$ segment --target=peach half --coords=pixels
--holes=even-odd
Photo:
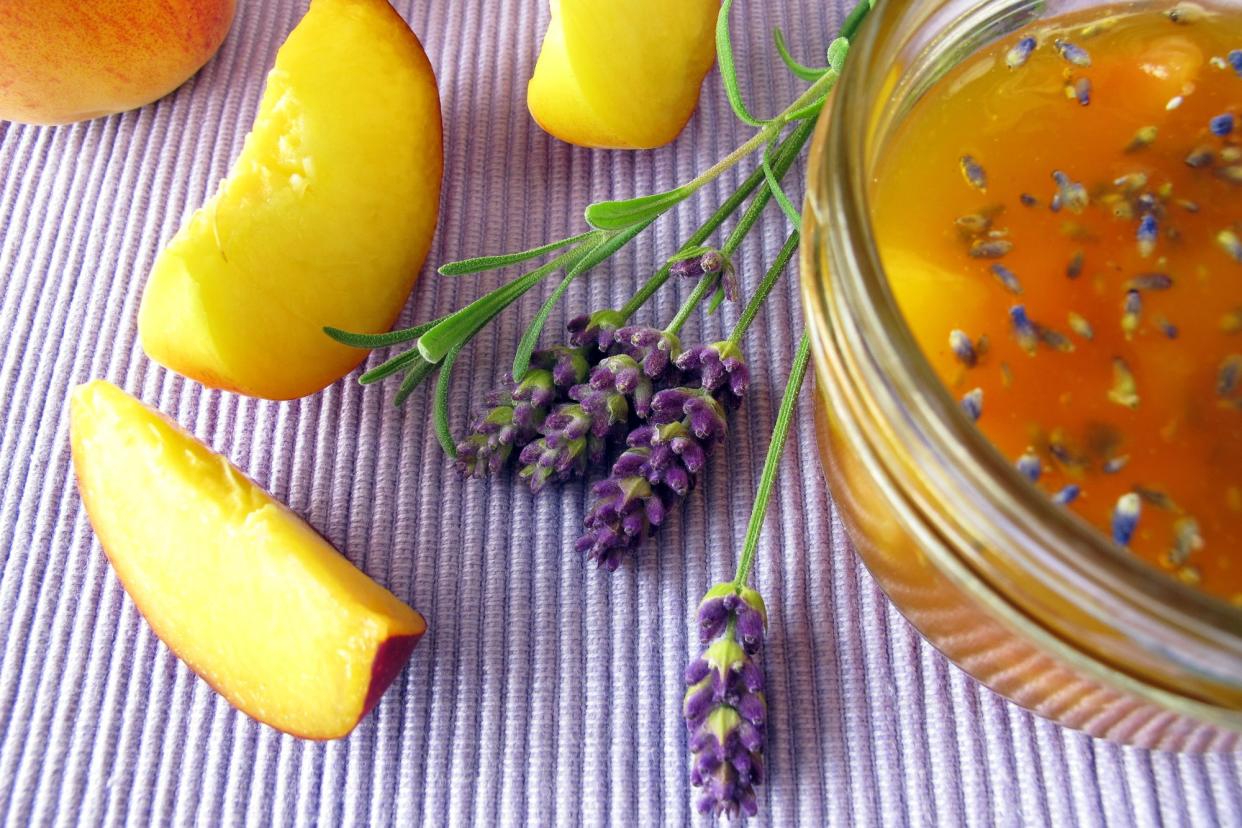
[[[162,415],[108,382],[96,381],[76,388],[69,407],[72,457],[88,517],[125,590],[161,640],[193,670],[242,712],[281,731],[312,739],[344,737],[373,706],[404,665],[426,628],[422,617],[352,565],[308,525],[217,454]]]
[[[443,163],[441,116],[435,75],[417,38],[386,0],[313,0],[308,11],[278,52],[252,129],[230,173],[207,204],[193,214],[155,261],[139,310],[139,330],[144,351],[154,360],[205,385],[269,399],[290,399],[314,393],[348,373],[366,354],[331,341],[323,332],[325,325],[363,333],[388,330],[406,301],[426,257],[437,221]]]
[[[527,92],[528,107],[536,122],[550,134],[570,143],[591,147],[633,149],[653,148],[670,142],[681,132],[697,105],[703,79],[715,60],[714,28],[719,10],[719,0],[551,0],[551,19]]]

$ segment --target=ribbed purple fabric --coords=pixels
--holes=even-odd
[[[447,465],[431,432],[429,393],[420,389],[401,410],[390,406],[391,387],[360,388],[351,377],[308,399],[279,405],[208,391],[146,361],[136,340],[137,301],[156,251],[214,187],[239,149],[275,51],[304,9],[304,0],[241,0],[236,24],[219,56],[182,90],[141,111],[54,130],[0,124],[0,480],[0,822],[12,826],[62,824],[287,825],[702,824],[692,810],[681,703],[683,666],[696,650],[693,609],[708,585],[730,577],[800,321],[794,278],[779,286],[746,343],[755,383],[725,449],[714,456],[699,487],[634,564],[609,577],[572,551],[587,496],[576,484],[533,498],[514,479],[464,483]],[[1122,749],[1040,721],[978,686],[920,641],[859,567],[825,491],[805,406],[792,438],[758,561],[757,584],[768,603],[769,783],[761,789],[761,825],[1127,825],[1242,824],[1242,756],[1181,756]],[[367,572],[426,614],[431,630],[380,705],[347,740],[317,745],[279,734],[234,711],[160,645],[121,589],[93,536],[72,482],[65,401],[75,383],[108,377],[176,418],[291,505]],[[458,257],[511,250],[577,231],[588,200],[656,191],[693,174],[747,135],[726,106],[718,74],[708,77],[700,110],[674,145],[649,153],[595,152],[569,147],[542,134],[525,112],[524,91],[547,18],[545,3],[402,0],[398,7],[422,38],[438,73],[446,125],[447,170],[442,216],[429,264],[402,320],[424,319],[455,308],[505,276],[437,279],[431,267]],[[768,33],[778,23],[809,61],[842,16],[840,0],[739,3],[736,26],[748,100],[761,113],[792,97],[797,86],[775,61]],[[571,291],[549,330],[577,311],[620,303],[745,171],[726,176]],[[547,293],[535,290],[464,352],[450,409],[460,429]],[[751,288],[784,239],[785,221],[774,207],[738,262]],[[737,311],[730,306],[721,316],[691,320],[684,341],[721,338]],[[666,320],[691,285],[671,284],[639,321]]]

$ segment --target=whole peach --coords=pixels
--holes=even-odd
[[[232,22],[236,0],[0,0],[0,119],[37,124],[64,124],[136,108],[170,93],[200,69],[217,52]]]

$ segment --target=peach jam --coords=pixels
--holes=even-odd
[[[1242,605],[1242,13],[1184,4],[1164,9],[1125,7],[1035,22],[966,59],[928,87],[884,151],[870,189],[877,244],[896,299],[932,366],[977,425],[1031,483],[1151,564],[1211,594]]]

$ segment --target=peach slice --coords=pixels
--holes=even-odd
[[[440,106],[434,74],[419,41],[386,0],[316,0],[279,51],[252,130],[232,170],[214,197],[191,217],[156,260],[142,300],[138,325],[145,353],[161,364],[210,386],[273,399],[290,399],[316,392],[353,369],[366,353],[335,343],[322,332],[327,325],[360,332],[387,331],[405,303],[426,256],[437,220],[443,162]]]
[[[578,145],[609,148],[653,148],[669,142],[678,135],[696,108],[702,81],[715,60],[714,28],[719,8],[719,0],[626,0],[551,0],[551,19],[527,93],[528,109],[542,128],[558,138]]]
[[[19,0],[0,3],[0,119],[39,124],[63,124],[136,108],[168,94],[197,72],[217,51],[230,28],[236,6],[232,0]]]
[[[97,381],[76,388],[69,407],[72,456],[86,512],[124,588],[162,641],[239,710],[279,730],[309,739],[344,737],[371,708],[407,661],[426,626],[421,616],[353,566],[307,524],[204,445],[163,416],[107,382]]]

